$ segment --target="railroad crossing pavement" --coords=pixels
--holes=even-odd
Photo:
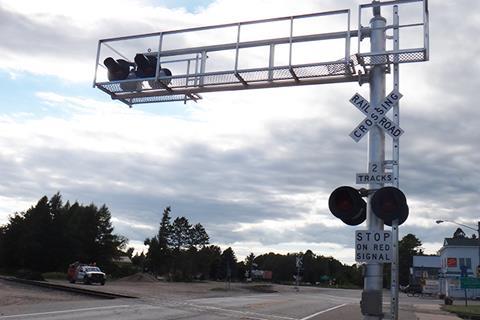
[[[134,319],[145,320],[161,319],[170,320],[182,319],[187,320],[302,320],[327,320],[336,319],[340,320],[357,319],[363,319],[358,304],[345,303],[337,304],[332,307],[317,306],[313,309],[308,309],[299,301],[288,303],[289,313],[282,312],[283,299],[277,300],[273,294],[263,298],[260,294],[253,302],[248,298],[233,308],[234,300],[223,300],[224,304],[206,299],[202,301],[196,299],[185,301],[170,301],[166,302],[119,299],[115,301],[107,300],[64,302],[60,304],[38,305],[34,309],[30,307],[18,309],[13,313],[4,308],[0,314],[0,320],[12,319],[53,320],[61,319],[66,320],[86,320],[94,318],[100,318],[104,320],[130,320]],[[415,309],[404,309],[400,307],[400,320],[459,320],[459,318],[441,311],[438,306],[427,306],[423,305],[420,312]]]
[[[237,290],[227,291],[210,290],[195,293],[179,291],[177,287],[184,286],[193,292],[195,284],[159,283],[140,283],[112,284],[108,286],[91,286],[77,285],[81,287],[87,287],[92,290],[122,292],[139,296],[139,299],[101,299],[84,296],[72,295],[70,299],[42,301],[42,303],[27,301],[20,305],[15,304],[0,306],[0,319],[22,319],[49,320],[58,319],[85,320],[99,317],[104,320],[135,319],[149,320],[154,319],[236,320],[253,320],[301,320],[362,319],[359,303],[361,291],[330,288],[301,287],[299,293],[290,286],[272,286],[277,289],[277,293],[255,293]],[[460,320],[454,316],[439,309],[443,301],[430,297],[410,297],[400,294],[399,320]],[[388,316],[389,300],[389,292],[384,291],[384,312]],[[40,288],[36,292],[40,293],[54,289]],[[199,285],[207,285],[211,288],[215,288],[216,283]],[[25,284],[17,284],[26,290]],[[454,304],[463,304],[460,300]],[[478,304],[479,300],[471,303]],[[13,287],[9,287],[13,294]],[[132,288],[130,292],[126,288]]]

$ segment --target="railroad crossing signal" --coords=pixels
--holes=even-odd
[[[334,190],[331,194],[329,198],[329,208],[332,214],[336,217],[342,220],[345,224],[353,226],[358,225],[362,223],[366,220],[366,202],[362,198],[360,194],[357,190],[352,187],[348,186],[341,186]]]
[[[394,138],[393,155],[394,166],[392,173],[375,172],[369,168],[368,174],[357,174],[357,182],[376,185],[392,182],[398,186],[398,168],[399,148],[397,140],[404,132],[398,125],[398,112],[394,117],[396,124],[385,116],[388,111],[403,96],[398,91],[399,78],[398,73],[399,63],[429,61],[429,21],[428,0],[404,0],[382,1],[374,0],[358,7],[358,30],[350,29],[350,9],[327,12],[193,28],[99,40],[93,85],[114,98],[130,106],[134,104],[197,100],[201,99],[200,93],[344,82],[370,82],[372,105],[358,93],[349,100],[365,114],[366,118],[349,134],[356,143],[376,124]],[[366,218],[366,204],[358,191],[350,187],[340,187],[333,192],[329,200],[329,206],[332,213],[346,223],[352,225],[361,224]],[[383,188],[377,191],[376,207],[368,212],[369,220],[367,233],[382,226],[372,214],[383,216],[386,224],[398,219],[403,223],[408,215],[408,208],[405,197],[397,197],[399,192]],[[364,290],[362,294],[361,312],[370,319],[383,319],[382,300],[382,269],[374,263],[366,263],[364,278]],[[327,58],[314,61],[299,61],[295,48],[303,47],[304,42],[324,44],[324,40],[337,40],[346,43],[334,60]],[[325,30],[329,23],[321,23],[323,33],[313,27],[307,34],[298,32],[297,20],[316,19],[323,17],[347,16],[345,29]],[[369,164],[383,164],[385,149],[384,134],[372,129],[369,143],[368,160]],[[398,254],[392,254],[391,319],[398,320]],[[401,49],[399,45],[399,29],[421,31],[424,45],[407,46]],[[248,59],[244,54],[247,48],[257,48],[269,53],[262,65],[253,68],[238,62]],[[271,31],[272,23],[274,28],[288,31],[275,34],[267,32],[265,37],[245,40],[243,29],[268,25],[266,31]],[[416,2],[417,18],[407,19],[408,24],[400,24],[397,6],[409,3],[409,11]],[[385,92],[385,75],[393,63],[394,91],[382,100],[377,92]],[[374,9],[368,27],[362,25],[362,10]],[[381,14],[381,7],[391,8],[394,14],[391,25]],[[387,29],[393,29],[393,50],[386,50]],[[350,49],[352,36],[358,38],[356,59],[352,59]],[[276,60],[275,49],[289,47],[287,56]],[[369,52],[362,52],[361,40],[370,38]],[[395,224],[392,233],[392,244],[398,244],[398,229]],[[105,74],[103,70],[99,73],[100,61],[106,57],[105,66],[109,71]],[[183,44],[177,43],[179,39],[196,39],[194,44],[187,41]],[[174,75],[164,69],[160,68],[160,62],[169,66]],[[135,65],[124,57],[132,57],[136,54]],[[207,39],[206,43],[197,43],[200,38]],[[144,70],[139,72],[147,63],[150,71]],[[359,74],[358,67],[362,67],[365,73]],[[285,24],[285,28],[278,28],[278,23]],[[220,62],[211,56],[222,57]],[[206,32],[214,36],[202,37]],[[152,44],[159,51],[151,51]],[[138,42],[136,49],[132,42]],[[230,61],[224,59],[228,54]],[[156,60],[149,58],[156,55]],[[147,60],[144,65],[140,60]],[[227,66],[219,69],[219,65]]]
[[[342,186],[335,189],[331,194],[329,198],[329,209],[334,216],[340,219],[346,224],[352,226],[358,225],[362,223],[366,220],[366,202],[362,199],[362,195],[359,190],[349,186]],[[409,210],[405,196],[403,192],[397,188],[393,187],[384,187],[375,191],[371,200],[371,207],[374,214],[379,218],[388,226],[392,226],[393,220],[398,220],[398,225],[403,224],[407,219],[409,214]]]
[[[383,220],[386,225],[391,226],[394,219],[398,219],[398,226],[404,223],[408,217],[409,213],[409,209],[407,203],[404,193],[400,190],[394,187],[383,187],[375,192],[371,200],[371,205],[373,213],[378,217]]]
[[[385,115],[400,99],[403,95],[396,90],[394,90],[389,94],[387,95],[379,106],[371,106],[367,99],[363,98],[360,94],[356,93],[350,100],[350,102],[367,116],[350,134],[350,136],[356,143],[375,125],[377,125],[393,138],[397,138],[402,135],[404,131]]]

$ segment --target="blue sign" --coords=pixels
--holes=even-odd
[[[460,267],[461,273],[461,277],[467,277],[467,272],[468,274],[467,269],[468,269],[467,266],[463,265],[461,266]]]

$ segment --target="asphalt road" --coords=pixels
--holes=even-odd
[[[327,294],[308,295],[301,293],[259,294],[243,296],[216,298],[194,299],[182,301],[164,301],[139,299],[91,300],[53,303],[22,306],[22,308],[3,308],[1,319],[79,319],[99,319],[106,320],[123,319],[127,320],[136,319],[209,319],[213,320],[228,319],[284,320],[293,320],[322,319],[321,315],[331,315],[343,308],[354,305],[358,307],[358,298],[335,296]]]
[[[176,319],[221,320],[231,319],[254,320],[292,320],[361,319],[359,304],[361,291],[357,290],[325,289],[307,289],[297,292],[293,290],[270,294],[260,293],[230,296],[226,297],[186,298],[175,296],[168,298],[152,297],[152,298],[104,300],[85,298],[33,304],[15,305],[0,307],[0,319],[75,320],[100,319],[104,320],[161,319],[172,320]],[[409,298],[403,296],[401,307],[402,319],[415,319],[412,308],[413,304],[438,304],[438,300],[429,299]],[[388,297],[384,297],[384,302],[388,304]]]

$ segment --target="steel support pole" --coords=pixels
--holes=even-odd
[[[365,265],[364,286],[364,292],[362,296],[362,301],[366,306],[364,317],[365,320],[372,320],[383,319],[382,305],[383,303],[382,293],[383,283],[383,264],[377,263],[368,263]],[[369,168],[371,163],[376,163],[380,164],[382,175],[384,172],[385,148],[385,135],[381,128],[376,125],[369,130],[368,156]],[[386,19],[381,16],[380,10],[380,6],[373,6],[373,12],[374,16],[370,22],[371,32],[370,37],[371,53],[380,53],[385,52],[386,42],[386,35],[385,31]],[[370,104],[375,107],[380,105],[385,96],[385,64],[376,64],[371,68],[370,75]],[[367,210],[367,224],[368,230],[373,231],[383,230],[383,220],[379,219],[373,212],[371,206],[371,199],[373,194],[368,195]],[[369,189],[378,189],[384,185],[380,183],[369,183]],[[380,314],[377,313],[380,309]]]
[[[398,320],[398,314],[399,310],[398,306],[399,302],[399,255],[398,248],[399,236],[398,219],[394,219],[392,222],[392,239],[393,257],[391,265],[391,308],[390,312],[391,316],[391,320]],[[395,187],[399,188],[399,151],[400,147],[399,142],[399,137],[393,139],[393,145],[392,150],[394,185]],[[393,46],[395,51],[399,51],[399,24],[398,5],[393,5],[393,23],[394,27],[393,32]],[[394,56],[393,71],[393,87],[400,93],[399,82],[399,63],[398,55]],[[393,107],[393,121],[399,128],[400,120],[399,103],[397,102]]]
[[[477,237],[479,244],[478,243],[479,247],[479,249],[478,247],[479,253],[479,259],[477,267],[477,278],[480,278],[480,269],[479,271],[480,267],[480,221],[478,221],[477,225],[478,239]]]

